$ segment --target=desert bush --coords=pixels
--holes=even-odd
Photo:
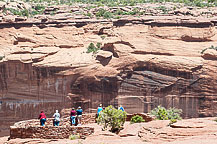
[[[136,115],[132,117],[130,121],[132,123],[138,123],[145,122],[145,121],[142,116]]]
[[[6,56],[0,56],[0,60],[1,60]]]
[[[106,9],[100,8],[95,15],[97,16],[95,17],[102,17],[106,19],[112,18],[113,16],[114,15],[110,12],[105,10]]]
[[[169,125],[170,125],[177,122],[177,119],[170,119],[170,121]]]
[[[106,106],[105,110],[102,111],[97,119],[97,123],[100,125],[103,125],[103,128],[104,130],[108,128],[108,127],[112,128],[110,129],[112,132],[116,132],[120,131],[121,128],[124,124],[126,120],[126,112],[125,112],[121,110],[116,109],[112,106],[111,105],[107,107]]]
[[[19,10],[11,8],[7,8],[3,10],[4,13],[8,11],[14,15],[23,16],[27,16],[28,18],[29,14],[29,11],[27,9],[21,10]]]
[[[92,53],[90,52],[97,53],[97,51],[100,49],[97,45],[97,47],[92,43],[90,43],[87,49],[87,53]]]
[[[156,117],[156,119],[160,120],[164,120],[179,119],[177,120],[181,119],[180,113],[181,115],[182,111],[181,109],[169,108],[168,110],[165,108],[161,106],[158,106],[158,107],[154,109],[151,111],[151,115],[157,116]]]
[[[70,135],[69,138],[71,140],[80,139],[80,135]]]
[[[168,115],[168,119],[173,120],[180,120],[181,118],[181,116],[180,116],[182,112],[182,110],[180,109],[173,108],[169,108],[167,111]]]

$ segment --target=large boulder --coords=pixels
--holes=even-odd
[[[213,49],[208,49],[203,52],[202,56],[204,59],[213,60],[217,60],[217,50]]]

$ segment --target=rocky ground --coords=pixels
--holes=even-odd
[[[80,139],[73,140],[65,139],[60,140],[32,139],[12,139],[7,142],[8,137],[4,137],[0,138],[0,142],[7,144],[36,144],[40,143],[57,144],[69,144],[67,143],[85,144],[133,144],[131,143],[138,144],[180,144],[184,143],[191,144],[205,144],[203,143],[215,144],[217,136],[217,124],[214,120],[217,118],[214,117],[210,118],[203,118],[189,119],[181,120],[169,126],[169,121],[160,121],[158,120],[145,123],[130,124],[129,122],[125,123],[124,128],[121,132],[117,135],[108,131],[102,131],[100,126],[96,124],[89,124],[95,128],[95,133],[84,140]]]

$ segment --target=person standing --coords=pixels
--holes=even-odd
[[[39,120],[40,118],[40,125],[43,126],[45,125],[46,120],[46,116],[44,112],[42,111],[44,110],[42,110],[38,118]]]
[[[119,110],[125,111],[124,110],[124,109],[122,105],[120,105],[118,109]]]
[[[71,125],[75,125],[75,123],[76,113],[75,108],[72,108],[70,115],[71,121]]]
[[[78,125],[81,125],[82,115],[83,110],[82,110],[80,106],[79,106],[76,112],[77,112],[77,115]]]
[[[97,119],[98,117],[100,112],[103,110],[102,105],[101,103],[97,109]]]
[[[54,126],[59,126],[60,120],[60,113],[59,115],[58,110],[56,110],[56,114],[55,112],[53,116],[54,118]]]

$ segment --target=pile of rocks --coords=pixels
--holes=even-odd
[[[69,117],[67,117],[61,119],[60,126],[57,127],[53,126],[53,119],[51,118],[47,118],[47,120],[45,124],[45,127],[40,126],[40,124],[39,120],[34,119],[32,120],[23,121],[15,123],[13,127],[12,125],[10,128],[10,138],[34,138],[53,139],[60,139],[69,138],[70,135],[79,135],[81,139],[82,138],[86,138],[86,136],[90,135],[94,132],[94,128],[90,127],[82,126],[71,126]],[[82,125],[84,124],[88,124],[96,122],[95,121],[95,114],[85,114],[87,115],[83,115]]]

